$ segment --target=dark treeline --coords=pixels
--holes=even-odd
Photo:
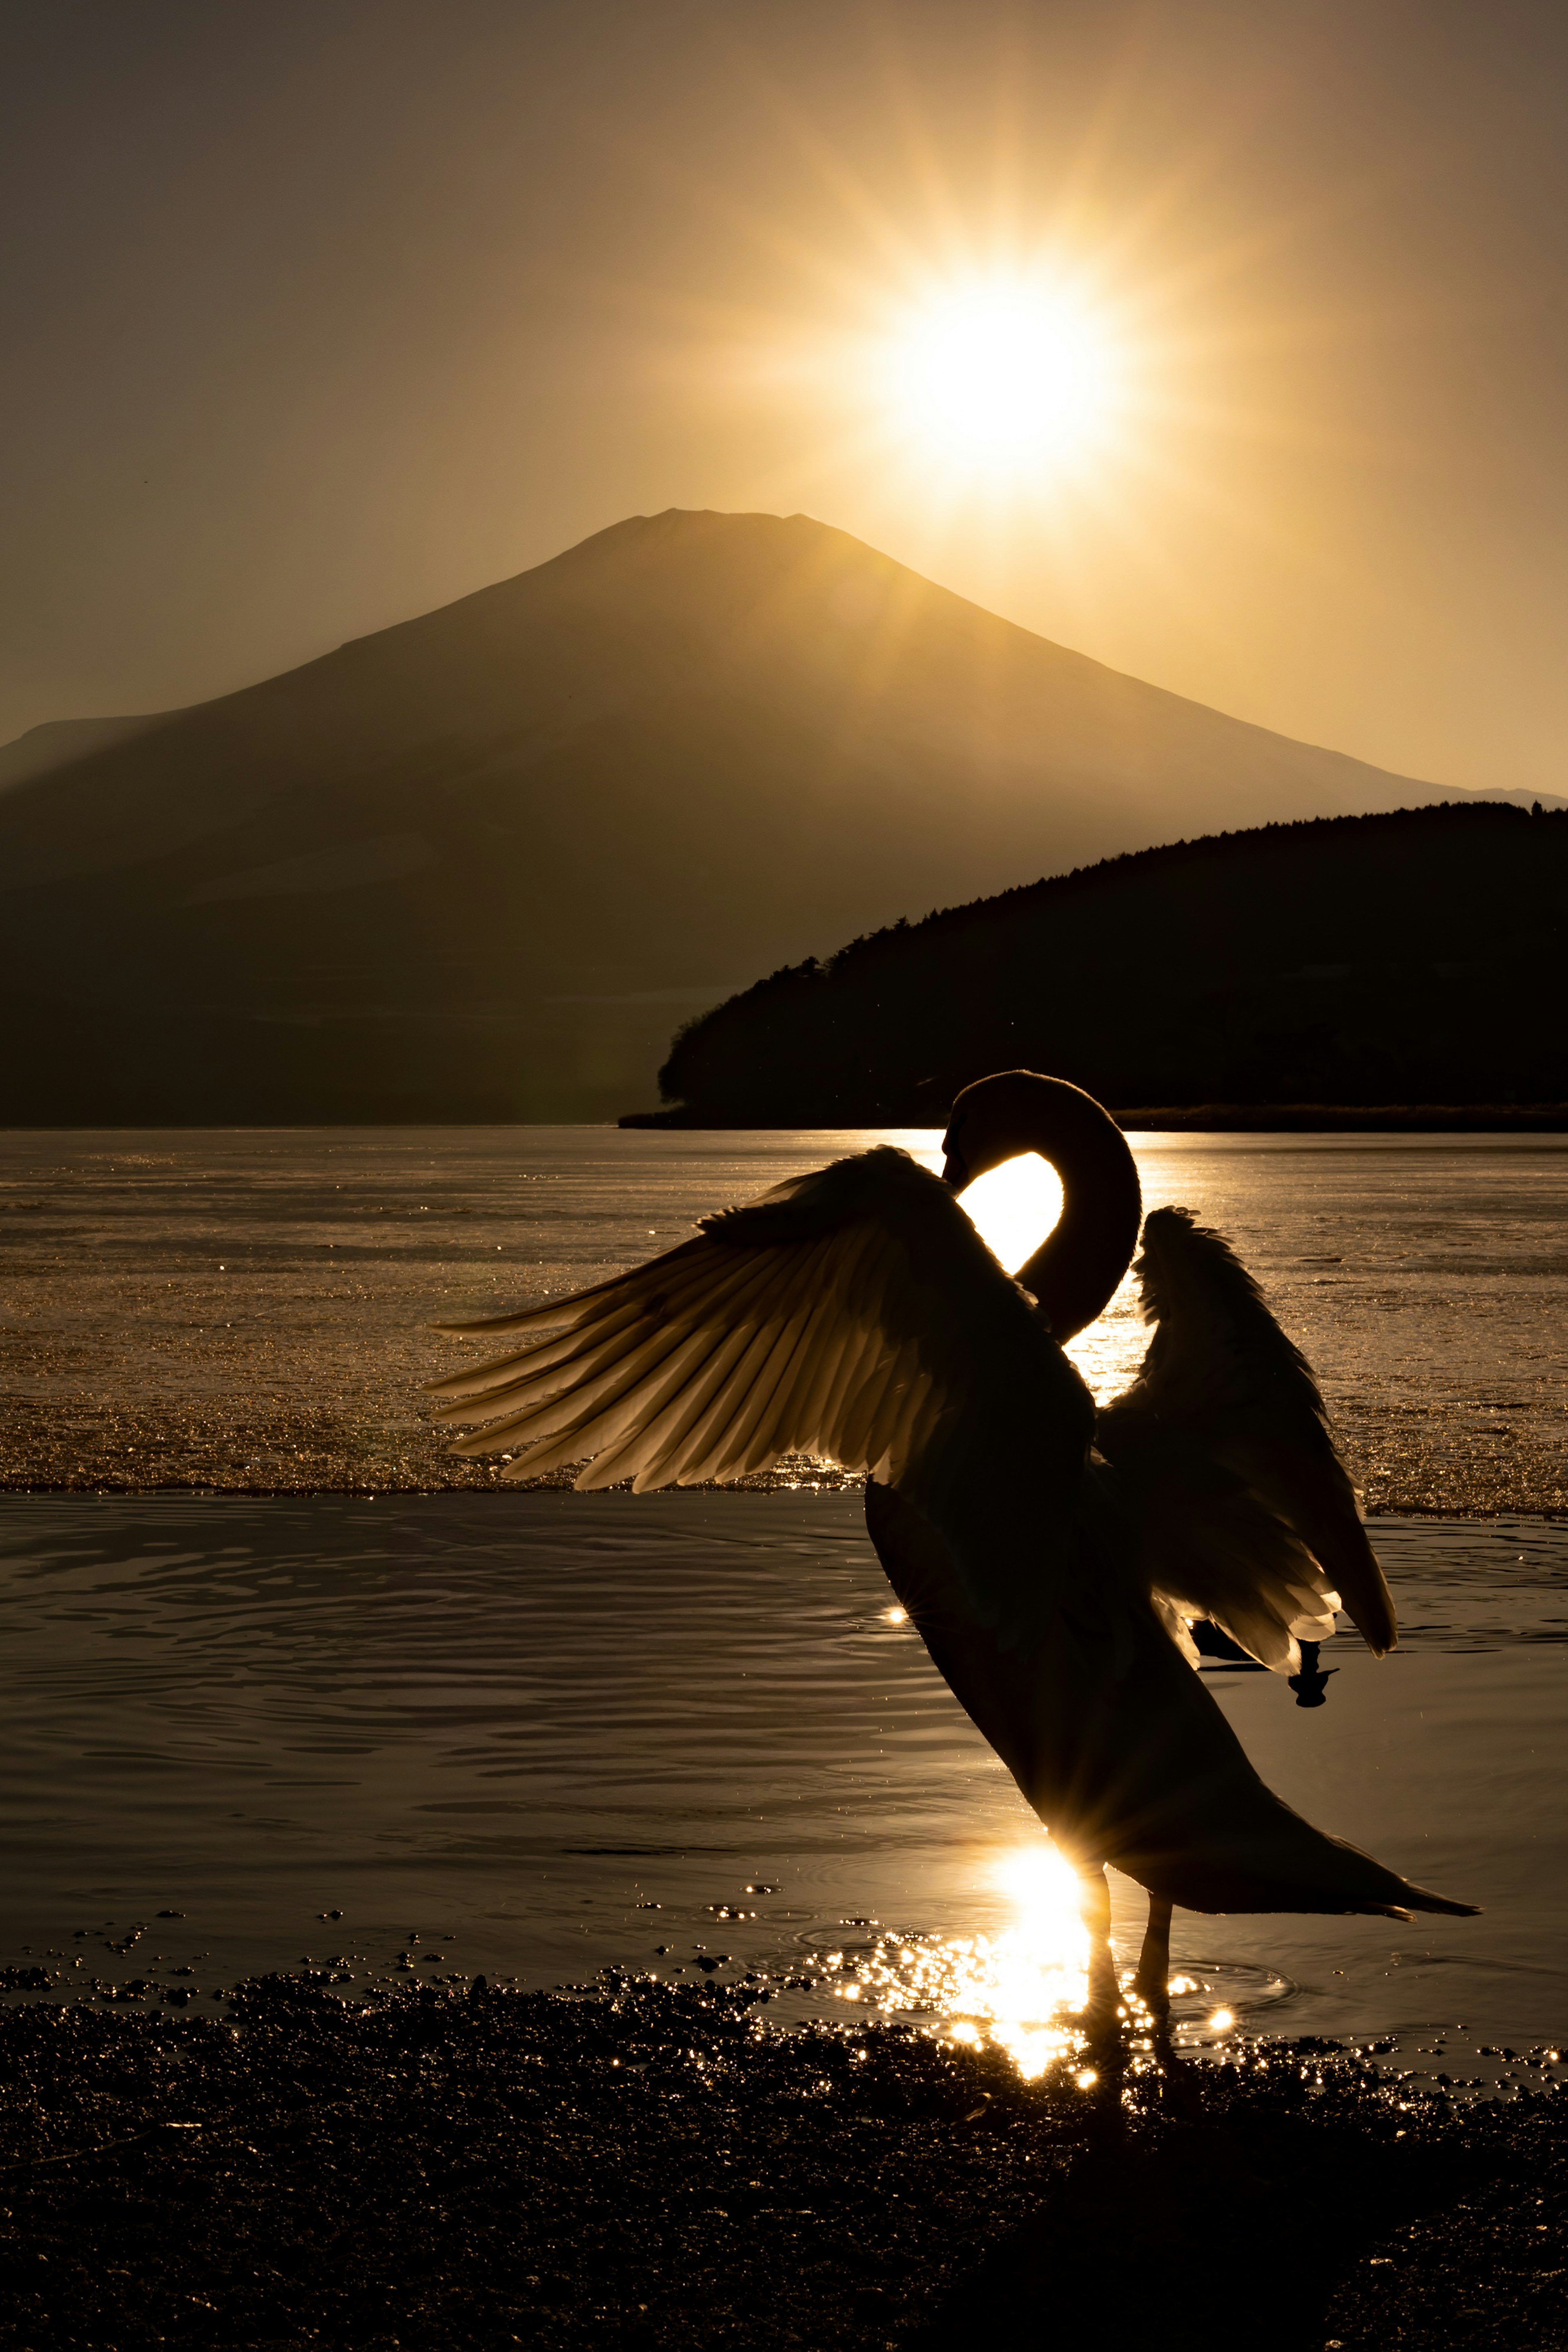
[[[939,1123],[958,1087],[992,1069],[1027,1066],[1070,1077],[1112,1105],[1525,1105],[1563,1099],[1564,908],[1568,902],[1568,814],[1473,803],[1270,826],[1133,854],[862,937],[830,958],[784,968],[681,1031],[660,1077],[663,1095],[693,1119],[741,1124]]]

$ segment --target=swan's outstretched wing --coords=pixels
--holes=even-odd
[[[1254,1283],[1224,1240],[1178,1208],[1149,1214],[1138,1265],[1145,1319],[1156,1327],[1138,1379],[1100,1415],[1095,1444],[1127,1478],[1140,1505],[1145,1571],[1153,1587],[1196,1613],[1211,1616],[1266,1665],[1295,1668],[1295,1641],[1331,1633],[1336,1596],[1377,1655],[1393,1647],[1397,1634],[1391,1596],[1358,1516],[1354,1491],[1330,1436],[1323,1402],[1306,1360],[1279,1328]]]
[[[458,1445],[468,1454],[523,1448],[505,1475],[516,1480],[591,1457],[575,1483],[583,1489],[631,1479],[637,1490],[736,1478],[765,1470],[789,1453],[816,1454],[901,1485],[947,1533],[980,1621],[1014,1639],[1043,1581],[991,1528],[998,1465],[1028,1472],[1046,1514],[1068,1508],[1082,1478],[1093,1415],[1088,1392],[944,1184],[903,1152],[883,1147],[783,1184],[757,1202],[703,1221],[700,1237],[599,1286],[464,1330],[548,1335],[524,1350],[434,1383],[446,1422],[481,1424]]]

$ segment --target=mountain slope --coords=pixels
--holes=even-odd
[[[992,1069],[1028,1066],[1070,1078],[1114,1106],[1282,1103],[1502,1105],[1563,1101],[1562,971],[1568,938],[1568,814],[1473,803],[1275,827],[1187,842],[1114,860],[858,940],[831,959],[784,969],[691,1025],[677,1040],[660,1082],[699,1125],[940,1124],[959,1088]]]
[[[0,972],[10,1006],[2,1116],[11,1121],[406,1118],[604,1118],[653,1093],[653,1072],[682,1013],[720,999],[750,975],[893,919],[1176,835],[1424,800],[1429,789],[1207,710],[1030,635],[809,519],[676,512],[623,522],[528,572],[236,694],[157,719],[37,730],[0,757]]]
[[[55,774],[99,751],[110,749],[162,723],[159,715],[145,717],[107,717],[94,719],[51,721],[36,726],[20,738],[0,747],[0,795]]]

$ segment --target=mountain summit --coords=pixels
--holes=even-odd
[[[536,569],[238,693],[159,718],[38,729],[0,755],[0,962],[9,1011],[4,1118],[12,1122],[608,1118],[644,1096],[676,1024],[758,975],[879,925],[1176,837],[1434,799],[1431,788],[1223,716],[1030,635],[811,519],[674,511],[623,521]]]

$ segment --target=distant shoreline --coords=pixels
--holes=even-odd
[[[1111,1114],[1125,1131],[1185,1132],[1568,1133],[1568,1104],[1450,1106],[1424,1104],[1363,1107],[1313,1104],[1209,1105],[1117,1108]],[[729,1130],[821,1126],[931,1125],[929,1110],[898,1121],[883,1112],[864,1119],[847,1115],[763,1122],[716,1117],[677,1107],[672,1109],[624,1114],[618,1121],[619,1128]]]
[[[208,1118],[0,1119],[0,1134],[101,1135],[293,1133],[500,1129],[560,1128],[775,1132],[858,1128],[941,1128],[946,1111],[923,1105],[899,1116],[882,1108],[869,1115],[820,1111],[798,1118],[727,1118],[678,1108],[624,1113],[615,1119],[517,1119],[486,1116],[388,1119],[348,1115],[313,1119],[214,1118]],[[1205,1105],[1113,1108],[1112,1115],[1125,1131],[1259,1132],[1568,1133],[1568,1104],[1500,1106]]]

